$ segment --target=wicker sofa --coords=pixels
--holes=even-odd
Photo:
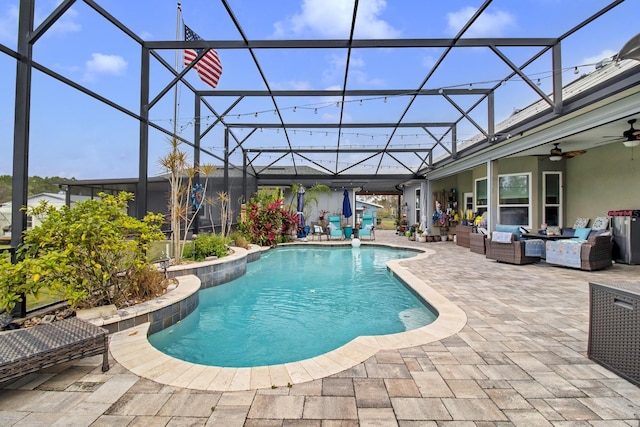
[[[564,240],[550,241],[546,242],[546,262],[550,264],[590,271],[607,268],[612,265],[612,255],[613,243],[611,233],[599,233],[592,232],[586,241],[572,240]]]

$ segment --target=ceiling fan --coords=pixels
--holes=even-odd
[[[622,142],[627,147],[635,147],[640,145],[640,130],[634,129],[633,125],[636,121],[636,119],[629,119],[628,122],[630,126],[629,130],[624,131],[621,137],[617,136],[613,137],[616,139],[607,141],[607,143],[614,142]],[[607,136],[607,138],[611,138],[612,136]]]
[[[554,161],[559,161],[563,159],[568,159],[586,153],[586,150],[578,150],[563,152],[562,151],[559,146],[559,143],[554,143],[554,147],[550,151],[549,160]]]
[[[622,142],[625,147],[633,148],[634,147],[640,146],[640,129],[635,129],[633,125],[638,120],[634,119],[630,119],[626,122],[629,124],[629,129],[623,132],[621,136],[620,135],[612,136],[603,136],[603,138],[609,138],[601,142],[595,143],[594,146],[613,143]],[[633,161],[633,150],[631,150],[631,158]]]

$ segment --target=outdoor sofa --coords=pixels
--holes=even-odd
[[[612,263],[613,240],[610,232],[606,231],[590,231],[588,236],[581,236],[571,239],[552,241],[546,242],[546,262],[550,264],[579,269],[589,271],[598,270],[610,267]],[[588,237],[585,239],[579,237]]]

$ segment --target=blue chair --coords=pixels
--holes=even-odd
[[[329,216],[329,239],[333,239],[335,237],[342,239],[344,239],[343,231],[341,227],[341,216]]]
[[[375,239],[375,232],[374,219],[372,215],[363,215],[361,224],[361,228],[359,231],[359,238],[368,237],[370,241]]]

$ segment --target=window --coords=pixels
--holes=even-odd
[[[421,189],[419,188],[415,190],[415,222],[420,224],[421,220]]]
[[[545,223],[549,226],[562,226],[562,172],[557,172],[543,172],[543,223]]]
[[[527,174],[519,174],[499,175],[498,180],[498,220],[500,224],[517,225],[531,227],[530,222],[530,210],[531,176],[528,172]]]
[[[475,211],[480,215],[488,210],[488,201],[487,182],[487,178],[475,179]]]

